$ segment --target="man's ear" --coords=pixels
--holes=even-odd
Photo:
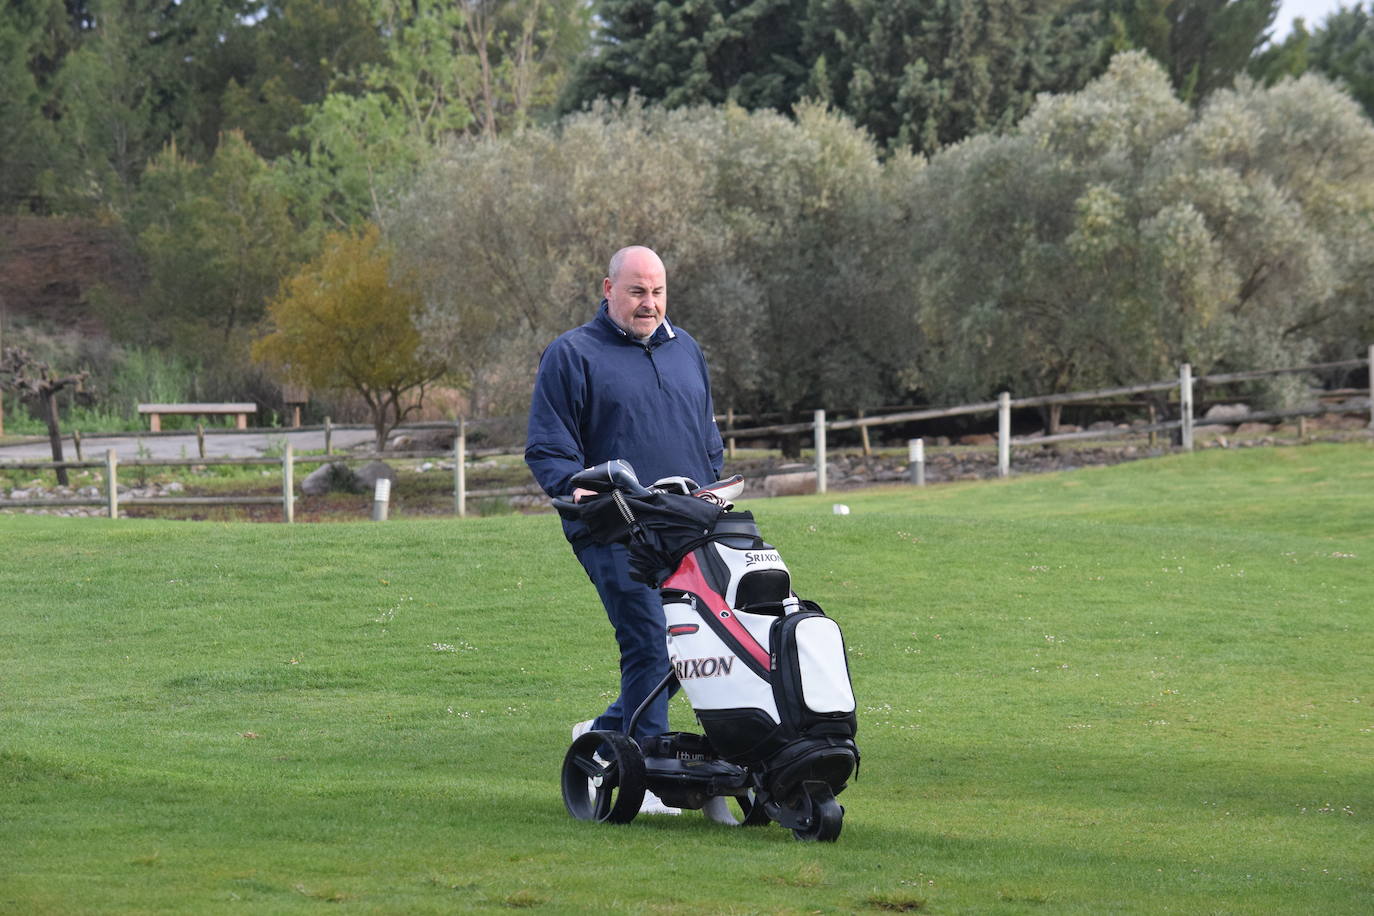
[[[612,289],[612,283],[611,278],[605,277],[603,280],[603,296],[608,298]]]

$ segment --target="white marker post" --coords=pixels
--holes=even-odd
[[[917,486],[925,486],[925,462],[923,437],[909,440],[909,469],[912,483]]]
[[[284,518],[284,522],[289,524],[294,522],[294,487],[293,474],[294,462],[292,445],[288,442],[285,447],[282,459],[282,494]]]
[[[383,477],[378,479],[375,484],[373,505],[371,517],[373,521],[387,521],[388,508],[391,485],[391,480]]]
[[[823,494],[827,492],[826,426],[825,413],[824,409],[819,409],[814,412],[814,435],[816,455],[817,493]]]
[[[1011,424],[1010,415],[1010,393],[1004,391],[998,395],[998,476],[1002,478],[1009,477]]]
[[[1191,364],[1185,363],[1180,366],[1180,401],[1181,443],[1183,450],[1191,452],[1194,446],[1193,426],[1194,422],[1194,388]]]

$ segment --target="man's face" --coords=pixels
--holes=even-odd
[[[659,258],[650,251],[631,252],[626,256],[616,277],[606,277],[603,286],[611,319],[635,339],[645,339],[652,335],[663,321],[666,313],[666,282],[664,266]]]

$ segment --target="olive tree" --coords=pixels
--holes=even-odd
[[[454,142],[421,176],[413,192],[388,216],[387,224],[400,256],[421,280],[426,304],[422,325],[431,346],[447,353],[468,374],[475,411],[509,411],[526,407],[530,382],[542,347],[561,331],[593,317],[607,263],[614,250],[628,244],[647,244],[662,252],[669,270],[671,317],[690,326],[695,306],[692,259],[723,244],[721,223],[710,212],[703,143],[679,125],[690,113],[666,113],[632,105],[621,107],[600,106],[555,128],[531,129],[504,137]]]
[[[1367,305],[1353,281],[1367,271],[1374,186],[1374,131],[1348,97],[1317,76],[1307,76],[1265,88],[1246,83],[1216,94],[1196,112],[1177,100],[1160,65],[1137,52],[1117,56],[1104,76],[1076,94],[1043,97],[1013,132],[977,138],[936,155],[912,189],[926,250],[919,252],[922,323],[931,342],[923,380],[951,396],[987,395],[998,387],[1041,393],[1167,377],[1181,361],[1199,367],[1293,364],[1335,343]]]
[[[647,244],[660,251],[668,267],[670,319],[687,327],[701,342],[714,369],[717,403],[777,411],[877,399],[900,377],[912,345],[910,295],[898,292],[910,272],[892,255],[903,250],[905,203],[883,190],[885,177],[913,169],[917,161],[905,156],[886,173],[872,141],[845,118],[808,106],[794,118],[733,107],[666,110],[634,102],[598,105],[551,128],[452,145],[387,222],[388,228],[426,288],[426,334],[470,373],[477,410],[523,407],[540,350],[553,336],[592,317],[609,255],[624,244]]]

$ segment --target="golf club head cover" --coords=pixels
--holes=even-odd
[[[651,485],[650,489],[690,496],[701,486],[691,478],[683,476],[670,476],[661,478]]]
[[[727,511],[733,508],[733,500],[739,498],[744,488],[744,477],[737,474],[705,487],[694,490],[691,495],[723,506]]]

